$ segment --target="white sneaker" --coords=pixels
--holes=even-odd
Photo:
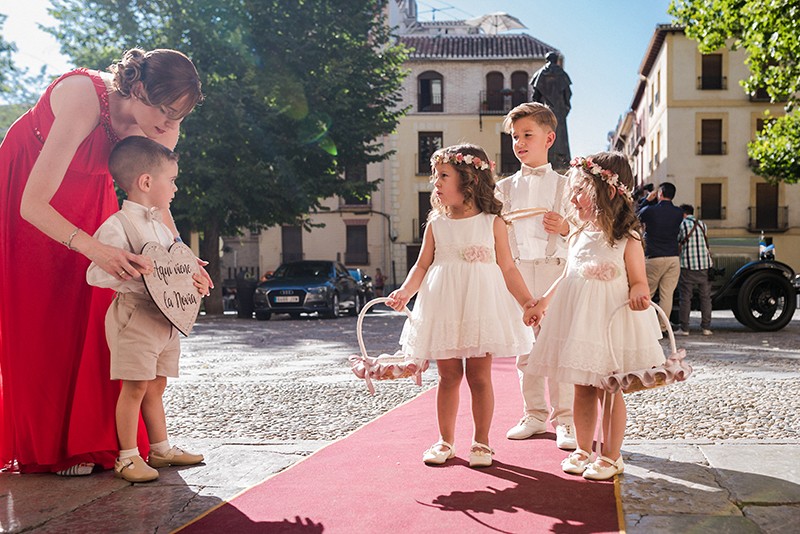
[[[541,434],[546,432],[546,422],[537,419],[531,415],[525,415],[516,426],[512,427],[505,436],[509,439],[516,439],[514,440],[526,439],[536,434]]]
[[[689,336],[689,331],[687,330],[679,329],[674,331],[674,335],[679,336]]]
[[[572,424],[556,425],[556,441],[557,447],[563,450],[575,450],[577,447],[577,443],[574,434]]]
[[[713,335],[713,331],[712,331],[709,329],[702,329],[702,335],[704,336],[708,336]]]

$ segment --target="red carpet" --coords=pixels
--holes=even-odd
[[[620,531],[613,482],[588,482],[579,477],[561,473],[560,462],[566,454],[556,448],[552,432],[523,441],[508,441],[504,434],[520,417],[521,401],[513,359],[501,359],[493,364],[496,405],[491,442],[497,453],[492,468],[470,469],[467,463],[472,428],[466,384],[462,390],[456,441],[457,457],[441,467],[427,467],[421,461],[421,453],[436,440],[435,389],[394,410],[282,472],[248,490],[183,528],[182,533],[324,532],[328,533],[427,532],[447,533],[478,532],[526,533],[547,532],[570,534]]]

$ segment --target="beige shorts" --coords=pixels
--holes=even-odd
[[[180,349],[179,333],[157,308],[148,295],[133,293],[117,293],[107,312],[105,323],[106,335],[111,354],[111,380],[154,380],[157,376],[178,377]]]

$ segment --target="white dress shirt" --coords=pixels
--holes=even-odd
[[[148,208],[137,203],[125,200],[121,209],[123,216],[127,216],[135,228],[140,232],[143,243],[151,242],[157,242],[168,249],[174,242],[173,234],[168,227],[161,222],[161,212],[156,208]],[[92,262],[87,270],[86,278],[88,284],[99,287],[110,288],[122,293],[132,292],[146,294],[143,278],[132,278],[124,281],[115,276],[108,273]],[[112,215],[95,232],[94,237],[104,244],[118,247],[136,254],[142,252],[133,250],[122,224],[116,215]],[[133,236],[131,240],[136,242],[137,238]]]
[[[567,179],[553,170],[549,163],[532,169],[524,165],[517,173],[496,183],[496,195],[503,203],[503,214],[526,208],[545,208],[549,211],[554,211],[555,198],[558,182],[563,181],[562,197],[558,213],[565,217],[571,212]],[[543,214],[519,219],[512,223],[514,228],[509,237],[515,240],[520,260],[531,260],[544,257],[549,235],[543,228]],[[566,239],[558,234],[556,241],[557,246],[555,256],[565,258],[567,254]],[[512,242],[512,251],[516,248]]]

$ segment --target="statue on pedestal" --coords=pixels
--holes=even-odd
[[[570,101],[572,95],[570,87],[571,80],[559,63],[560,58],[558,52],[549,52],[546,56],[546,64],[533,74],[530,83],[533,89],[532,101],[543,103],[551,109],[557,118],[558,123],[555,142],[548,152],[548,160],[556,171],[562,171],[567,169],[571,158],[570,153],[566,119],[571,108]]]

